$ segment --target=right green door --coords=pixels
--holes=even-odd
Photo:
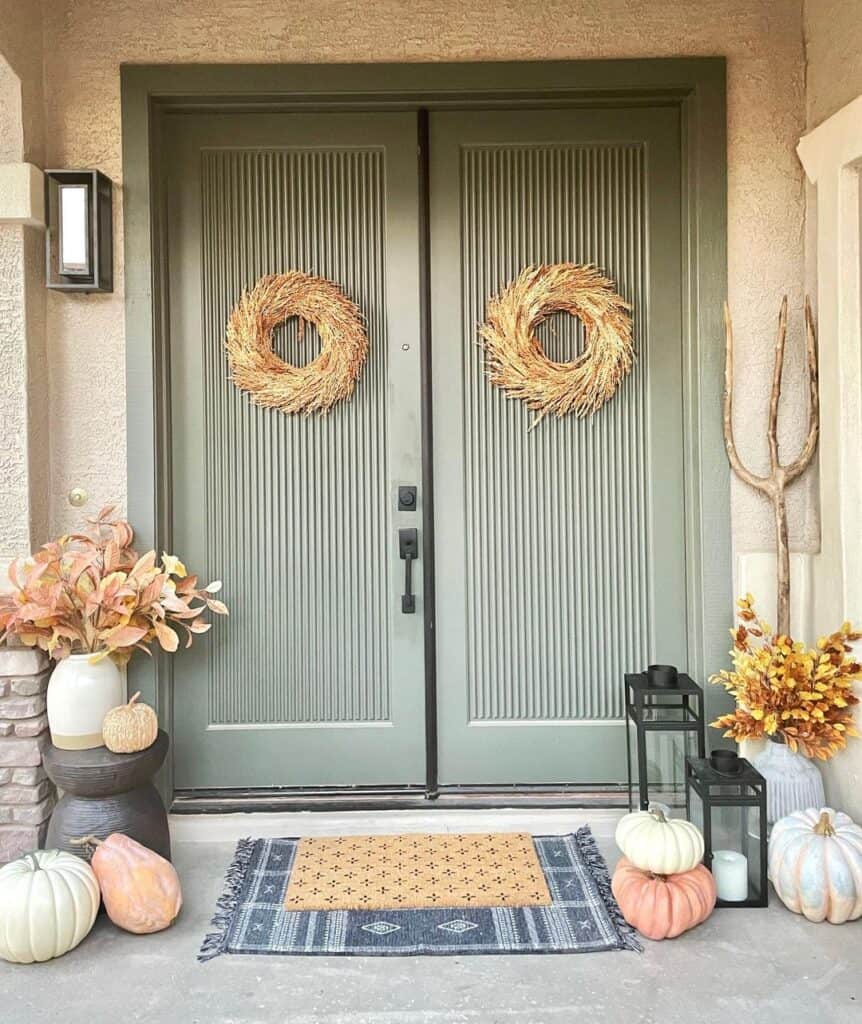
[[[626,778],[623,675],[657,661],[686,665],[683,443],[681,144],[678,110],[668,107],[439,113],[430,116],[430,192],[439,774],[440,784],[616,783]],[[592,417],[547,419],[530,432],[534,414],[488,382],[478,336],[487,301],[529,265],[565,261],[597,264],[633,306],[636,364],[611,401]],[[573,359],[583,342],[583,330],[571,317],[557,316],[540,328],[545,353],[558,362]]]

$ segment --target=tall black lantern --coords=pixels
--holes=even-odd
[[[112,208],[112,182],[101,171],[85,170],[45,170],[46,196],[46,283],[48,288],[63,291],[92,292],[112,292],[113,285]]]
[[[717,907],[764,907],[768,906],[766,786],[765,780],[748,761],[729,750],[717,750],[708,758],[686,758],[686,812],[688,819],[703,832],[705,845],[704,864],[714,874],[718,894]]]
[[[625,695],[627,726],[627,750],[629,809],[634,810],[634,791],[637,787],[639,809],[646,810],[652,802],[674,807],[682,807],[684,803],[685,781],[685,758],[690,755],[705,756],[703,690],[688,675],[679,673],[672,666],[654,665],[645,672],[625,675]]]

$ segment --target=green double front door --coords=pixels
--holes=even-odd
[[[204,576],[221,578],[231,614],[176,662],[174,689],[175,775],[181,790],[274,787],[423,786],[427,777],[427,713],[435,714],[440,784],[612,783],[625,777],[622,675],[655,659],[685,662],[681,308],[680,143],[677,110],[660,108],[431,112],[421,134],[417,112],[173,114],[164,141],[170,328],[172,546]],[[532,413],[487,382],[477,332],[488,299],[529,264],[562,261],[596,263],[633,305],[637,364],[612,401],[591,418],[545,421],[531,432]],[[324,417],[294,417],[256,407],[230,382],[222,337],[232,306],[260,276],[292,269],[328,277],[358,304],[365,318],[370,350],[355,395]],[[423,544],[434,525],[436,707],[428,701]],[[541,341],[552,360],[572,359],[583,343],[582,328],[568,317],[545,323]],[[276,332],[277,353],[294,364],[314,358],[318,338],[290,321]],[[417,530],[420,558],[412,567],[415,613],[402,611],[406,563],[400,556],[400,530]],[[434,474],[434,524],[428,521],[422,456]],[[423,394],[430,394],[434,441],[423,435]],[[403,487],[417,487],[414,508],[399,507]]]

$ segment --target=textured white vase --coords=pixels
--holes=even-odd
[[[764,776],[767,786],[767,819],[769,826],[792,812],[814,808],[820,808],[826,804],[822,777],[819,769],[813,761],[801,754],[793,751],[784,743],[767,741],[762,752],[753,759],[752,764]]]
[[[125,687],[121,671],[109,656],[92,664],[90,654],[73,654],[58,662],[51,676],[47,697],[47,713],[52,742],[58,748],[68,750],[83,750],[103,746],[102,723],[107,712],[125,702]]]

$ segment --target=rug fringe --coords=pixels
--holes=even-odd
[[[223,891],[216,905],[216,912],[210,923],[217,930],[205,936],[197,957],[199,962],[208,961],[226,952],[229,926],[239,901],[245,877],[257,840],[246,838],[238,841],[234,857],[225,875]]]
[[[626,921],[612,892],[610,875],[607,866],[589,826],[585,825],[579,828],[574,835],[578,848],[584,859],[596,884],[606,909],[620,936],[622,948],[641,953],[644,947],[638,940],[636,930]]]

